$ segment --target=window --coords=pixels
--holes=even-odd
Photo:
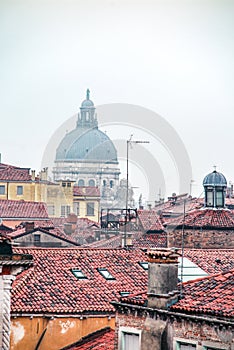
[[[62,187],[66,187],[66,183],[64,182],[62,182]]]
[[[23,186],[17,186],[17,195],[23,195]]]
[[[126,291],[121,291],[120,293],[121,297],[125,297],[129,295],[131,293]]]
[[[106,180],[103,180],[103,185],[105,188],[106,184]]]
[[[40,234],[34,234],[34,242],[40,242],[41,241],[41,237]]]
[[[86,215],[89,216],[94,216],[94,202],[88,202],[87,204],[86,211]]]
[[[206,205],[210,207],[213,207],[213,191],[207,191],[206,194],[206,200],[207,198],[206,202]]]
[[[0,188],[0,195],[4,195],[5,193],[5,185],[1,185]]]
[[[82,186],[80,187],[85,186],[85,183],[83,179],[80,179],[78,182],[78,186]]]
[[[221,344],[216,342],[212,344],[210,343],[212,342],[207,342],[210,344],[208,345],[203,345],[202,350],[225,350],[229,349],[228,345]],[[206,341],[205,343],[207,343]]]
[[[224,206],[223,199],[223,192],[221,191],[216,191],[216,206],[218,207],[222,207]]]
[[[70,206],[66,205],[62,205],[61,208],[61,216],[64,217],[70,214]]]
[[[91,179],[90,181],[89,179],[89,186],[91,187],[95,187],[95,181]]]
[[[120,350],[140,350],[140,341],[141,331],[137,329],[126,327],[120,327],[120,331],[119,335],[120,341]]]
[[[98,270],[101,275],[106,279],[109,280],[113,280],[115,279],[106,268],[99,268]]]
[[[191,344],[182,342],[177,342],[177,346],[176,349],[179,350],[192,350],[196,349],[196,345],[195,344]]]
[[[80,214],[80,203],[79,202],[75,202],[74,205],[74,212],[78,217]]]
[[[55,206],[53,205],[47,205],[48,215],[51,216],[55,214]]]
[[[67,187],[71,187],[71,182],[68,182],[67,185]]]
[[[110,182],[110,188],[113,188],[114,186],[114,181],[112,179]]]
[[[79,279],[87,279],[87,278],[83,273],[81,270],[77,269],[73,269],[71,270],[73,274],[73,275]]]
[[[145,270],[148,270],[148,262],[139,262],[140,266]]]

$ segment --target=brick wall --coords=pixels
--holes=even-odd
[[[157,314],[157,310],[148,312],[144,311],[134,310],[134,306],[128,308],[117,312],[116,317],[115,344],[114,350],[122,349],[118,347],[119,333],[122,327],[126,327],[133,328],[137,330],[141,330],[141,350],[146,350],[150,349],[159,350],[176,350],[176,342],[179,341],[196,344],[198,350],[203,350],[204,348],[209,346],[218,349],[234,349],[234,329],[221,323],[212,323],[196,319],[193,320],[185,317],[173,317],[169,315]]]
[[[234,248],[234,230],[213,230],[191,229],[184,229],[184,246],[187,248],[204,248],[202,249],[209,248]],[[182,243],[182,229],[178,229],[168,233],[168,247],[181,247]]]

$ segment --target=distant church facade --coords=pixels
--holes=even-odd
[[[90,90],[86,91],[86,99],[82,102],[75,129],[65,135],[58,147],[56,151],[55,165],[53,169],[54,181],[65,180],[69,180],[74,181],[79,187],[87,186],[100,188],[101,196],[101,203],[102,207],[111,207],[116,200],[116,196],[119,186],[119,178],[120,172],[116,149],[113,143],[106,134],[99,130],[97,116],[94,104],[90,99]]]

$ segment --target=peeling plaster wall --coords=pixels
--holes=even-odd
[[[205,347],[213,347],[217,349],[223,349],[234,350],[234,328],[229,327],[221,324],[211,324],[203,321],[178,318],[171,318],[166,316],[161,319],[155,314],[155,317],[148,316],[144,313],[141,315],[134,311],[131,313],[126,310],[124,313],[117,312],[116,317],[115,342],[115,350],[119,350],[119,330],[123,327],[128,327],[137,331],[142,331],[141,336],[141,350],[177,350],[177,341],[180,342],[191,343],[196,344],[198,350],[204,350]]]
[[[95,331],[108,326],[114,329],[115,323],[114,315],[109,321],[107,315],[102,317],[92,317],[80,319],[79,317],[59,317],[54,319],[42,317],[34,317],[30,319],[30,317],[12,317],[11,322],[11,343],[10,350],[30,350],[35,349],[40,337],[46,328],[46,331],[40,345],[40,350],[57,350],[77,341],[84,336]]]

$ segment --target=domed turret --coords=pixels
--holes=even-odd
[[[205,207],[220,208],[224,208],[225,204],[225,198],[226,194],[227,182],[225,176],[221,173],[215,170],[207,175],[206,175],[203,181],[203,184],[205,192]]]
[[[221,173],[214,170],[213,172],[205,176],[205,177],[203,181],[203,186],[218,186],[227,187],[227,182],[225,176]]]

